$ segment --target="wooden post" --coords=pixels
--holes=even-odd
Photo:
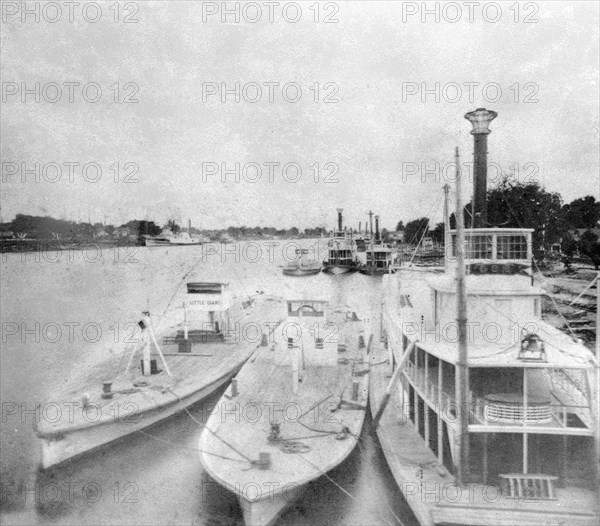
[[[185,301],[183,302],[184,316],[184,339],[188,341],[188,325],[187,306],[187,302]]]
[[[528,403],[528,389],[527,372],[527,368],[523,368],[523,426],[527,429],[528,409],[527,405]],[[527,432],[523,432],[523,473],[526,474],[528,473],[528,436]]]
[[[483,436],[484,445],[483,460],[483,483],[487,485],[488,477],[488,433],[484,431]]]
[[[526,433],[523,433],[523,474],[527,474],[528,472],[528,433],[524,432]]]
[[[419,396],[418,392],[414,389],[413,388],[414,395],[413,400],[414,398],[414,408],[415,422],[414,422],[417,433],[420,434],[420,415],[419,406],[418,399],[419,401]]]
[[[600,487],[600,336],[600,271],[599,271],[596,278],[596,297],[597,301],[596,310],[596,347],[596,371],[595,402],[595,419],[596,427],[594,435],[595,447],[596,484],[598,490]],[[590,399],[591,405],[594,403]]]
[[[443,401],[442,393],[443,383],[443,370],[442,372],[444,362],[440,359],[438,359],[438,399],[437,422],[437,431],[438,453],[438,461],[443,465],[443,422],[441,418],[444,408],[442,407]]]
[[[457,448],[457,478],[460,485],[464,483],[467,475],[469,458],[468,443],[468,425],[469,415],[467,406],[468,384],[467,349],[467,314],[464,253],[465,247],[464,221],[461,188],[461,174],[459,153],[457,146],[455,150],[456,180],[456,234],[457,238],[456,267],[457,295],[458,352],[458,358],[455,369],[455,385],[457,408],[457,414],[459,419]]]
[[[402,373],[404,364],[405,363],[416,344],[416,340],[409,344],[398,364],[396,369],[386,389],[385,395],[377,412],[373,420],[375,429],[377,427],[391,396],[394,386]]]
[[[146,315],[143,319],[145,327],[143,330],[143,354],[142,358],[143,362],[143,370],[142,372],[143,376],[150,376],[150,348],[149,327],[147,323],[147,318]]]
[[[443,188],[444,192],[444,261],[446,272],[448,269],[448,263],[452,248],[451,245],[450,235],[449,212],[449,190],[450,188],[448,184],[445,184]]]
[[[425,363],[425,379],[423,393],[424,391],[424,404],[423,408],[424,412],[424,438],[427,445],[429,448],[429,436],[430,432],[429,425],[429,407],[426,400],[429,398],[429,392],[428,359],[428,355],[424,351],[423,355]]]
[[[150,320],[149,315],[146,315],[144,320],[147,326],[147,328],[154,343],[157,351],[165,368],[165,370],[169,376],[173,376],[170,370],[158,343]],[[148,347],[148,361],[149,359],[149,344]],[[147,373],[150,374],[149,368]],[[145,369],[147,364],[144,364]],[[149,367],[149,361],[148,364]]]

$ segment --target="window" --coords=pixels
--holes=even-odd
[[[468,259],[492,259],[492,235],[473,235],[466,238],[466,244],[467,244],[465,257]]]
[[[492,235],[471,235],[467,234],[465,239],[466,245],[466,249],[464,255],[465,259],[492,259]],[[457,240],[456,235],[452,235],[452,255],[457,256]]]
[[[504,235],[497,237],[497,258],[506,260],[510,259],[523,260],[527,259],[527,240],[525,236],[519,235]]]

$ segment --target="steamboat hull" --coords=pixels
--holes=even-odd
[[[132,412],[128,415],[117,419],[118,411],[115,415],[115,419],[71,430],[54,433],[46,433],[36,430],[42,444],[42,455],[41,468],[47,469],[100,448],[131,434],[149,427],[182,411],[186,408],[200,402],[226,384],[236,374],[237,369],[224,375],[210,384],[201,387],[195,392],[179,399],[167,394],[173,400],[161,406],[138,413]],[[120,400],[117,408],[127,407],[127,401]],[[95,411],[90,410],[90,420],[94,418]]]
[[[283,274],[290,276],[302,276],[313,275],[317,274],[321,272],[321,268],[319,267],[317,268],[308,269],[288,268],[283,268]]]

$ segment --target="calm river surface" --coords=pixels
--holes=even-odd
[[[334,276],[323,274],[301,278],[283,276],[279,266],[292,259],[298,246],[311,248],[320,260],[325,256],[324,241],[296,241],[247,242],[196,247],[94,249],[2,255],[0,304],[3,324],[0,360],[2,409],[1,442],[1,520],[2,524],[153,525],[173,524],[223,526],[243,525],[242,513],[233,494],[216,488],[202,469],[196,449],[201,426],[185,414],[177,415],[148,430],[148,435],[139,433],[50,472],[39,475],[40,450],[32,427],[37,414],[27,411],[44,402],[49,391],[68,380],[73,371],[101,359],[125,334],[146,308],[161,314],[189,270],[195,280],[229,281],[243,292],[263,291],[288,298],[328,296],[332,303],[351,305],[365,318],[378,321],[381,279],[357,274]],[[329,474],[336,484],[324,478],[312,483],[302,498],[280,518],[278,525],[350,525],[417,524],[400,493],[388,469],[368,417],[359,446],[345,463]],[[203,403],[190,410],[198,420],[205,421],[208,415]],[[215,403],[221,395],[219,391],[206,404]]]

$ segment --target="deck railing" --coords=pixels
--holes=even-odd
[[[424,369],[416,367],[413,362],[408,361],[405,370],[406,375],[411,381],[414,387],[418,389],[426,400],[434,407],[438,409],[443,414],[447,414],[456,415],[456,405],[454,396],[453,396],[442,389],[440,394],[437,382],[437,373],[436,380],[426,380]]]
[[[482,425],[536,425],[563,428],[589,428],[590,406],[566,405],[560,403],[542,404],[505,403],[487,400],[480,397],[473,397],[469,405],[470,423]],[[438,409],[442,415],[456,416],[456,406],[455,397],[442,389],[441,395],[439,392],[436,372],[435,379],[426,380],[424,368],[417,367],[413,362],[407,361],[405,367],[405,373],[413,385],[431,406]]]
[[[540,405],[510,404],[501,404],[477,397],[474,401],[471,413],[473,423],[486,425],[503,424],[523,425],[524,423],[538,425],[546,424],[552,427],[575,428],[588,427],[584,413],[589,413],[591,407],[585,406],[556,404]],[[575,419],[572,415],[576,415],[580,418]]]

